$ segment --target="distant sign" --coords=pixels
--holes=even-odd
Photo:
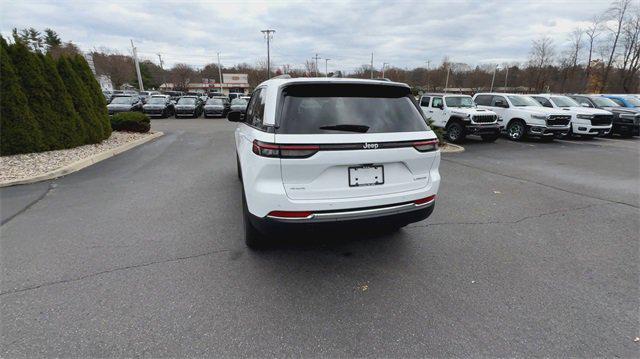
[[[248,75],[246,74],[223,74],[223,81],[224,83],[233,84],[247,84],[248,82]]]

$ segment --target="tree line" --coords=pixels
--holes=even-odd
[[[72,44],[64,44],[53,30],[47,29],[44,36],[33,28],[19,33],[14,30],[12,44],[8,43],[4,38],[0,37],[0,72],[2,76],[0,95],[1,125],[0,138],[0,155],[37,152],[70,148],[85,144],[98,143],[110,136],[111,128],[106,107],[106,101],[99,85],[85,59]]]

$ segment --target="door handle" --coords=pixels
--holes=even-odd
[[[433,113],[433,111],[431,110],[428,111],[429,113]]]

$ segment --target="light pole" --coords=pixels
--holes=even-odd
[[[332,59],[327,58],[323,59],[325,60],[325,77],[328,77],[328,61]]]
[[[385,62],[384,64],[383,62],[382,69],[382,78],[385,78],[385,68],[388,64],[389,66],[389,64]]]
[[[217,54],[218,66],[219,77],[220,89],[220,93],[224,92],[223,91],[222,79],[221,72],[220,55],[219,51]]]
[[[265,30],[261,30],[261,31],[264,35],[267,41],[267,74],[268,80],[270,77],[270,41],[273,37],[273,33],[275,33],[275,30],[271,29],[267,29]]]
[[[428,60],[425,62],[427,63],[426,76],[426,83],[427,91],[429,91],[429,78],[430,62],[432,61]]]
[[[370,69],[371,71],[370,78],[373,79],[373,70],[374,72],[373,63],[373,58],[374,54],[372,51],[371,56],[371,64]]]
[[[498,65],[496,65],[493,70],[492,80],[491,83],[490,92],[493,92],[494,83],[495,79],[496,71],[498,69]]]
[[[450,71],[450,67],[447,63],[447,72],[446,76],[445,87],[444,92],[447,93],[449,78]]]
[[[314,56],[315,62],[315,77],[318,77],[318,62],[319,56],[316,52],[315,58]]]
[[[509,68],[508,64],[505,68],[506,71],[504,84],[505,92],[507,92],[507,83]]]

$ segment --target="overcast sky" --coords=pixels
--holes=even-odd
[[[135,40],[140,56],[157,62],[156,53],[161,53],[167,67],[182,61],[198,67],[213,60],[220,51],[222,63],[227,66],[242,62],[253,64],[266,58],[266,44],[260,29],[276,29],[271,48],[272,63],[276,65],[287,64],[298,67],[318,53],[321,58],[330,58],[328,71],[337,70],[350,71],[359,66],[370,62],[370,55],[374,51],[374,66],[379,69],[384,61],[398,67],[424,66],[427,59],[434,67],[446,54],[452,61],[473,64],[497,63],[526,60],[532,40],[544,35],[552,36],[558,49],[568,41],[568,34],[577,26],[586,26],[591,17],[607,9],[611,2],[599,0],[565,1],[526,0],[500,1],[341,1],[337,2],[307,1],[273,1],[265,2],[236,0],[231,2],[195,1],[63,1],[0,0],[0,30],[6,38],[12,28],[34,27],[40,30],[49,27],[58,32],[64,41],[72,41],[83,50],[106,47],[124,53],[130,53],[130,39]]]

